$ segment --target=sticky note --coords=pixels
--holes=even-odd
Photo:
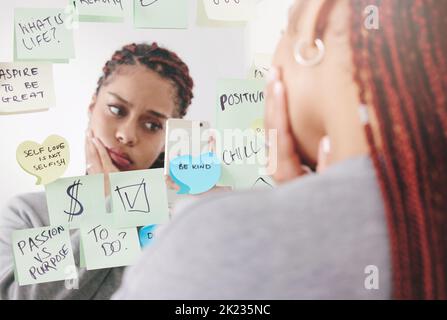
[[[236,21],[247,21],[251,19],[254,15],[256,7],[256,3],[255,0],[202,0],[205,7],[206,13],[209,19],[213,20]]]
[[[68,229],[62,226],[51,226],[47,227],[19,230],[14,231],[12,235],[12,243],[17,279],[20,285],[25,285],[72,279],[77,279],[77,273],[72,271],[76,268]]]
[[[188,27],[188,0],[134,0],[134,26],[137,28],[148,28],[185,29]]]
[[[109,175],[110,179],[112,204],[112,211],[116,227],[130,227],[164,223],[169,220],[169,213],[166,186],[164,178],[163,169],[153,169],[112,173]]]
[[[81,222],[85,221],[92,217],[105,214],[106,210],[104,192],[104,177],[102,173],[97,175],[91,175],[59,179],[45,186],[46,196],[50,221],[50,225],[64,225],[71,229],[80,227]]]
[[[42,111],[47,110],[55,105],[55,95],[54,86],[52,65],[43,63],[0,63],[0,114],[9,114]]]
[[[250,68],[247,77],[247,79],[253,79],[257,80],[264,79],[266,78],[269,71],[269,69],[262,67],[261,68],[257,67],[253,64]]]
[[[14,12],[14,57],[15,61],[41,61],[64,62],[71,58],[75,57],[73,34],[73,26],[72,24],[75,18],[65,13],[64,9],[56,8],[16,8]]]
[[[266,181],[273,183],[269,177],[264,175],[265,167],[267,163],[265,145],[265,133],[263,128],[264,108],[264,92],[265,82],[261,80],[226,79],[218,81],[217,108],[217,128],[223,138],[222,141],[222,147],[219,154],[222,165],[222,174],[218,185],[224,185],[233,187],[233,189],[249,189],[259,186],[258,180],[261,176]]]
[[[25,141],[19,145],[16,151],[16,157],[18,162],[22,169],[32,175],[37,177],[36,185],[50,183],[62,176],[68,166],[70,159],[70,154],[68,142],[63,137],[56,135],[51,135],[41,144],[31,141]]]
[[[81,22],[120,22],[124,21],[124,2],[127,0],[105,0],[107,1],[99,0],[74,0],[80,23]]]
[[[259,54],[255,54],[254,58],[253,65],[250,70],[248,78],[251,79],[265,79],[270,71],[272,59],[273,59],[272,55],[268,54],[263,54],[257,53]]]
[[[120,229],[113,227],[110,223],[103,219],[99,219],[96,221],[91,221],[81,226],[81,236],[83,247],[83,253],[87,270],[91,270],[131,265],[136,261],[141,251],[139,240],[136,228],[126,228]]]
[[[213,20],[209,19],[204,6],[204,2],[202,0],[198,0],[197,3],[197,15],[196,24],[200,27],[221,28],[226,27],[224,28],[233,27],[245,27],[247,23],[246,21],[227,21]]]
[[[176,184],[180,186],[179,194],[199,194],[207,191],[214,187],[219,180],[221,175],[221,165],[218,157],[212,152],[208,152],[194,157],[190,155],[180,156],[175,158],[170,161],[170,176]]]
[[[150,225],[140,228],[140,229],[138,233],[139,237],[140,245],[143,248],[147,247],[152,244],[155,238],[155,231],[158,225]]]

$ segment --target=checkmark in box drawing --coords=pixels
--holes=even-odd
[[[124,187],[117,186],[115,190],[118,194],[125,211],[127,212],[131,212],[150,213],[150,209],[147,190],[146,180],[142,179],[141,183],[131,185],[123,186]]]

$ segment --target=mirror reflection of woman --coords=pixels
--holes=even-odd
[[[88,109],[89,121],[85,139],[86,167],[86,174],[105,174],[105,190],[108,191],[108,174],[114,172],[163,167],[163,157],[166,122],[167,118],[181,118],[185,115],[193,97],[193,82],[187,65],[173,52],[153,44],[129,44],[115,52],[110,60],[105,65]],[[24,286],[19,286],[14,279],[11,234],[16,230],[49,226],[49,221],[45,195],[41,192],[21,195],[13,198],[0,214],[0,299],[108,299],[120,285],[123,268],[104,269],[91,271],[84,269],[78,269],[78,289],[66,289],[64,281]],[[79,267],[79,229],[71,232],[72,243],[76,263]]]

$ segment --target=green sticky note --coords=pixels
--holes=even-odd
[[[263,186],[271,186],[271,179],[265,175],[266,156],[264,130],[263,124],[264,112],[264,92],[265,82],[261,80],[235,80],[227,79],[218,81],[217,110],[217,128],[222,138],[222,147],[220,158],[222,165],[222,175],[219,184],[233,187],[235,189],[242,189],[253,188]]]
[[[44,63],[0,63],[0,114],[9,114],[42,111],[47,110],[55,105],[55,95],[54,86],[52,65]]]
[[[83,253],[85,257],[85,265],[87,270],[91,270],[131,265],[135,262],[141,252],[138,235],[136,228],[125,228],[121,229],[115,228],[107,219],[96,219],[96,221],[89,221],[89,223],[83,224],[81,228],[81,236],[83,247]]]
[[[112,213],[114,216],[115,227],[126,227],[143,226],[153,224],[160,224],[169,221],[169,213],[166,186],[164,178],[163,169],[153,169],[113,173],[110,174],[110,179],[112,203]]]
[[[59,179],[45,186],[48,209],[50,221],[50,225],[64,225],[71,229],[75,228],[79,228],[82,221],[98,215],[102,215],[106,213],[104,190],[104,177],[102,173],[98,175],[91,175]]]
[[[198,0],[200,1],[197,1],[197,17],[196,24],[201,27],[212,27],[216,28],[223,27],[244,27],[246,26],[246,22],[240,21],[225,21],[213,20],[209,19],[205,9],[204,3],[202,0]]]
[[[123,4],[124,0],[110,0],[106,1],[88,0],[74,0],[75,5],[78,16],[80,22],[124,22],[124,8]]]
[[[64,62],[71,58],[75,58],[73,34],[73,25],[74,17],[65,13],[64,9],[56,8],[16,8],[14,12],[14,59],[17,61],[41,61]]]
[[[157,29],[155,28],[176,29],[186,29],[188,26],[188,0],[134,0],[134,26],[137,28],[150,28]]]
[[[241,0],[237,1],[219,0],[199,0],[199,2],[203,2],[204,8],[205,6],[205,11],[209,19],[213,20],[232,21],[248,21],[253,17],[255,12],[256,4],[255,0]]]
[[[31,62],[35,63],[38,62],[48,62],[61,64],[64,63],[69,63],[69,59],[43,59],[45,60],[39,59],[19,59],[17,56],[17,52],[16,47],[17,49],[16,38],[16,33],[15,28],[13,32],[14,36],[13,44],[14,56],[14,61]]]
[[[72,272],[75,270],[75,263],[68,228],[61,226],[48,227],[18,230],[13,232],[12,237],[12,242],[14,258],[14,262],[17,268],[16,272],[19,285],[25,285],[72,279],[77,279],[77,272]]]

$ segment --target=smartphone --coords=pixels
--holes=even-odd
[[[205,121],[178,119],[168,119],[167,124],[165,146],[164,171],[164,175],[169,175],[169,164],[171,160],[179,156],[190,155],[195,157],[205,152],[209,152],[211,147],[210,144],[211,132],[209,123]]]

